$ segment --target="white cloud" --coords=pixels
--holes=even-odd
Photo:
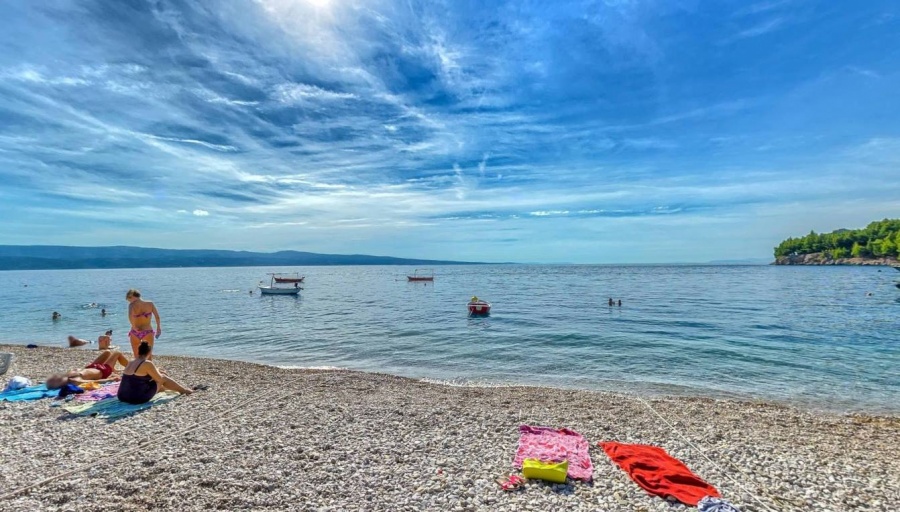
[[[735,40],[756,37],[769,33],[780,28],[785,23],[785,19],[780,17],[776,17],[771,19],[770,19],[735,34],[732,39]]]
[[[334,91],[325,89],[314,85],[299,83],[290,83],[277,86],[274,93],[275,98],[282,103],[296,103],[311,100],[331,101],[340,100],[346,100],[358,98],[355,94]]]
[[[192,213],[194,216],[203,217],[209,216],[209,212],[205,210],[199,209],[194,209]]]

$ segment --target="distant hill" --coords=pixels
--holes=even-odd
[[[53,246],[22,246],[0,245],[0,270],[90,269],[123,268],[219,267],[260,266],[369,265],[407,265],[478,264],[474,262],[394,258],[382,256],[324,254],[295,251],[284,251],[269,253],[221,250],[182,250],[147,248],[124,246],[97,247]]]

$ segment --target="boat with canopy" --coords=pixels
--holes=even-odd
[[[291,273],[289,274],[279,274],[274,276],[275,283],[291,283],[289,284],[298,283],[303,283],[306,276],[303,276],[298,273]]]
[[[434,273],[433,269],[416,269],[413,275],[408,275],[407,278],[409,282],[427,282],[434,281]]]
[[[273,273],[269,273],[270,279],[269,285],[267,287],[262,280],[258,286],[261,294],[268,295],[298,295],[301,289],[298,281],[286,282],[277,281],[277,276],[282,276],[285,274]]]

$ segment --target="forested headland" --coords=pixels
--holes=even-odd
[[[840,229],[827,233],[818,233],[811,231],[808,235],[797,238],[789,238],[781,242],[774,250],[776,264],[896,264],[900,255],[900,219],[885,219],[880,221],[876,221],[861,229]]]

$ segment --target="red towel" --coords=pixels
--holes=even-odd
[[[667,454],[662,448],[646,445],[604,442],[599,444],[609,457],[641,487],[651,494],[664,498],[672,497],[687,505],[694,506],[705,496],[720,497],[719,491],[692,473],[683,463]]]

